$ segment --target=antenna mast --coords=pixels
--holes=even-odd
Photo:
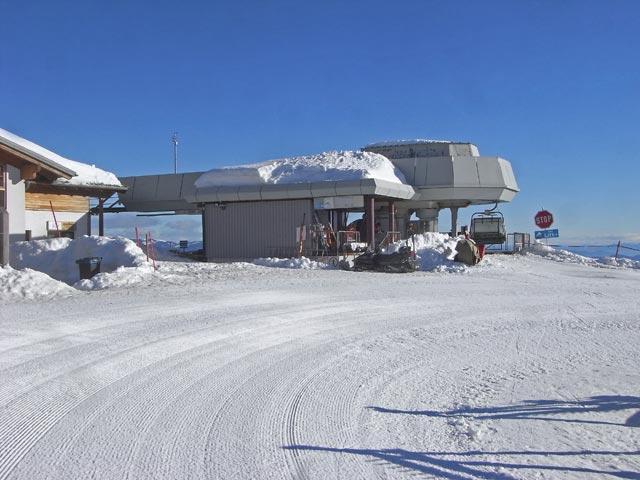
[[[178,142],[177,138],[178,132],[174,132],[172,137],[172,141],[174,145],[174,173],[178,174],[177,173],[178,153]]]

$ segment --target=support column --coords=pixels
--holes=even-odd
[[[450,235],[454,238],[457,234],[457,223],[458,211],[458,207],[451,207],[451,231]]]
[[[375,248],[375,222],[376,224],[375,215],[375,198],[371,195],[367,200],[367,240],[369,244],[370,248]]]
[[[395,205],[394,201],[390,200],[388,204],[389,212],[389,221],[388,232],[397,232],[396,231]],[[396,233],[392,233],[390,240],[392,243],[397,241]]]
[[[416,211],[416,215],[417,215],[419,219],[425,222],[425,230],[417,233],[434,232],[438,232],[438,222],[439,208],[423,208]]]
[[[10,261],[9,248],[10,248],[9,243],[10,230],[9,227],[9,215],[8,211],[4,208],[0,206],[0,266],[8,266]]]
[[[104,236],[104,205],[105,199],[99,197],[98,201],[98,205],[99,227],[99,236]]]
[[[206,216],[205,213],[205,209],[203,206],[201,216],[201,220],[202,226],[201,224],[202,232],[202,233],[203,255],[206,261],[208,261],[208,255],[206,237],[205,220]]]

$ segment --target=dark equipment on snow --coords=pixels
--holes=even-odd
[[[353,266],[353,271],[374,271],[394,273],[403,273],[414,272],[416,269],[416,264],[415,255],[408,246],[403,246],[396,252],[388,254],[380,253],[369,251],[355,258]]]
[[[79,266],[80,275],[80,279],[89,279],[101,272],[100,271],[102,257],[87,257],[76,260],[76,262]]]

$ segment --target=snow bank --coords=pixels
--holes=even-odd
[[[551,247],[539,242],[537,242],[525,250],[525,254],[537,255],[558,262],[570,263],[595,266],[598,267],[618,267],[630,269],[640,269],[640,261],[633,260],[625,258],[604,257],[598,258],[593,258],[584,256],[564,250]]]
[[[120,182],[114,174],[91,165],[86,164],[65,158],[49,150],[19,136],[0,128],[0,137],[5,139],[27,150],[74,171],[76,175],[70,179],[57,179],[53,184],[64,185],[88,185],[111,186],[121,186]]]
[[[455,248],[459,238],[451,238],[448,234],[432,233],[424,233],[413,237],[413,249],[416,253],[417,269],[421,271],[426,271],[448,273],[459,273],[468,271],[469,267],[463,263],[452,261],[456,254]],[[313,261],[305,257],[298,259],[263,258],[254,260],[253,264],[269,267],[299,269],[335,269],[336,267],[320,262]],[[405,240],[390,245],[383,253],[394,253],[407,244]],[[408,240],[408,244],[412,246],[412,240]]]
[[[620,258],[616,259],[613,257],[603,257],[596,260],[603,265],[608,265],[630,269],[640,269],[640,260],[636,260],[627,258]]]
[[[68,296],[74,294],[75,290],[66,284],[55,280],[43,273],[29,269],[21,270],[16,270],[10,267],[0,267],[0,301],[5,301],[16,298],[33,299],[49,298],[55,296]]]
[[[97,290],[109,288],[119,288],[131,286],[142,283],[148,280],[149,276],[153,274],[153,267],[147,264],[136,267],[118,267],[115,271],[108,273],[100,273],[89,279],[78,280],[73,286],[79,290]]]
[[[55,279],[71,285],[80,280],[79,269],[76,260],[88,257],[102,257],[101,266],[101,272],[112,272],[121,267],[133,267],[147,271],[151,268],[146,261],[146,254],[130,240],[122,237],[113,238],[92,236],[84,236],[77,239],[59,238],[26,242],[17,242],[11,246],[11,265],[15,268],[23,269],[28,268],[45,273]]]
[[[453,260],[457,252],[455,248],[459,238],[455,237],[451,237],[447,234],[435,233],[415,234],[413,238],[415,252],[419,270],[450,273],[457,273],[469,271],[469,266]],[[400,245],[405,244],[402,241]]]
[[[305,257],[300,258],[292,258],[288,259],[272,258],[264,258],[256,259],[253,263],[260,266],[279,268],[300,269],[334,269],[336,268],[321,262],[317,262]]]
[[[215,169],[208,171],[198,178],[195,183],[196,188],[201,188],[213,186],[230,186],[272,184],[285,184],[347,180],[358,180],[372,178],[398,183],[407,183],[404,175],[384,156],[370,152],[350,151],[333,151],[310,156],[296,157],[274,160],[248,165]]]
[[[257,266],[287,269],[314,270],[337,268],[305,257],[297,259],[266,258],[256,259],[252,264],[240,263],[228,264],[182,263],[190,261],[176,256],[170,251],[178,248],[176,242],[154,240],[158,270],[155,274],[143,251],[131,240],[121,237],[84,237],[74,240],[60,238],[27,242],[18,242],[12,245],[11,267],[0,269],[0,300],[15,298],[33,299],[72,295],[76,290],[92,290],[127,287],[151,281],[152,277],[161,282],[173,282],[185,277],[216,277],[220,272]],[[445,273],[467,273],[485,266],[500,265],[489,255],[478,266],[472,267],[454,261],[456,243],[462,237],[451,237],[447,234],[425,233],[413,237],[408,243],[416,253],[418,271]],[[523,255],[532,255],[563,263],[571,263],[604,268],[640,269],[640,262],[628,259],[614,259],[610,257],[594,259],[537,243],[525,251]],[[90,279],[80,280],[76,260],[86,257],[102,257],[101,272]],[[387,252],[392,253],[408,242],[402,241],[388,247]],[[192,242],[191,249],[201,247],[200,242]]]

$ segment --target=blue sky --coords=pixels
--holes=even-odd
[[[122,176],[173,172],[172,132],[179,131],[179,171],[193,171],[337,149],[356,149],[373,142],[396,139],[427,138],[474,142],[483,154],[510,159],[521,190],[512,203],[502,206],[510,231],[534,231],[533,215],[543,207],[553,212],[563,241],[585,243],[640,241],[638,206],[640,202],[640,45],[637,21],[640,16],[640,3],[634,0],[452,1],[183,1],[91,1],[21,2],[0,0],[4,26],[0,31],[0,126],[72,159],[94,164]],[[123,216],[110,221],[115,227],[138,221]],[[184,233],[197,219],[176,219]],[[440,218],[441,231],[449,227],[449,212],[444,210]],[[477,209],[470,208],[460,213],[461,224]],[[146,220],[158,227],[159,219]]]

